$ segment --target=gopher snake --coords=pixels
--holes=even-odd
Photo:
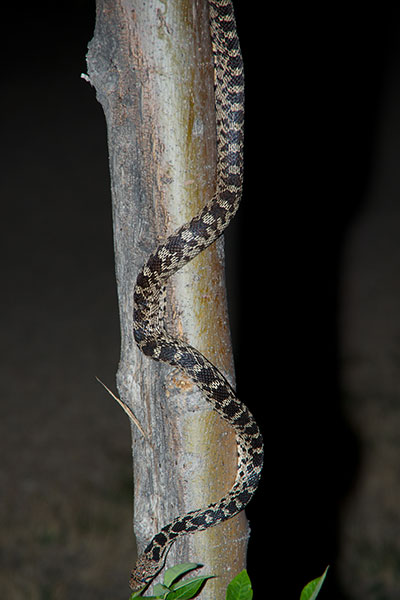
[[[155,535],[139,558],[131,575],[130,585],[133,590],[139,589],[151,581],[163,566],[167,552],[177,537],[213,526],[234,516],[246,506],[256,489],[260,478],[263,459],[263,448],[262,437],[255,421],[248,409],[238,399],[229,384],[217,369],[195,349],[177,339],[170,337],[162,324],[162,307],[163,289],[169,277],[217,239],[230,222],[237,210],[240,201],[243,172],[243,140],[244,94],[243,66],[231,0],[209,0],[210,24],[214,59],[217,142],[217,180],[216,193],[197,216],[180,228],[155,250],[138,275],[134,295],[134,337],[142,352],[154,359],[179,368],[202,390],[215,411],[235,429],[238,447],[238,465],[236,479],[230,491],[221,500],[206,507],[180,516],[164,527]]]

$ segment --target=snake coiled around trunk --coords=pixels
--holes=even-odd
[[[244,509],[258,487],[263,461],[263,443],[261,434],[256,422],[246,406],[242,403],[221,373],[197,350],[178,339],[172,338],[164,328],[160,314],[164,288],[169,277],[216,240],[223,232],[237,211],[241,197],[243,172],[244,77],[242,59],[231,0],[209,0],[210,26],[214,60],[217,143],[217,173],[216,192],[200,213],[180,228],[155,250],[138,275],[134,295],[134,337],[142,352],[153,359],[164,362],[183,371],[201,390],[214,409],[235,430],[238,447],[238,462],[236,479],[231,489],[222,499],[208,506],[177,517],[174,521],[166,525],[155,535],[139,558],[132,573],[130,583],[132,589],[137,590],[150,582],[163,566],[167,552],[174,541],[180,536],[206,529],[232,517]]]

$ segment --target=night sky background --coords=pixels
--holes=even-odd
[[[236,221],[227,235],[227,269],[238,392],[261,423],[267,447],[263,483],[247,512],[252,530],[248,560],[256,598],[298,598],[303,585],[331,565],[329,578],[320,600],[350,600],[341,588],[335,569],[340,547],[340,509],[356,481],[361,458],[358,438],[343,413],[340,373],[339,305],[343,242],[364,204],[374,164],[382,101],[388,82],[399,76],[399,10],[390,12],[374,5],[360,9],[328,5],[315,7],[263,4],[262,9],[242,0],[235,3],[246,73],[246,134],[244,199]],[[112,228],[105,121],[93,89],[79,75],[86,72],[85,53],[94,28],[95,2],[73,0],[67,3],[14,4],[3,21],[1,97],[2,169],[1,181],[2,235],[0,462],[0,584],[9,599],[127,598],[126,580],[132,562],[130,444],[129,425],[125,416],[94,380],[96,374],[112,388],[119,355],[119,322],[113,266]]]

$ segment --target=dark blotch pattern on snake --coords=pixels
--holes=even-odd
[[[132,589],[137,590],[150,582],[163,566],[170,546],[179,536],[203,530],[231,518],[245,508],[258,486],[263,462],[263,445],[261,433],[253,417],[245,405],[241,403],[224,377],[209,361],[194,348],[177,339],[170,337],[162,322],[162,309],[163,289],[169,277],[217,239],[222,233],[236,213],[241,197],[243,166],[244,82],[242,59],[231,0],[209,0],[210,24],[214,59],[217,142],[217,177],[216,192],[200,213],[174,233],[156,249],[138,275],[134,295],[134,337],[140,349],[147,355],[156,360],[165,362],[180,369],[201,389],[213,408],[235,430],[238,447],[238,465],[236,479],[230,491],[220,500],[206,507],[178,517],[155,535],[139,558],[132,573],[130,583]]]

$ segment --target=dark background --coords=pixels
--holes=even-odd
[[[119,354],[119,325],[113,269],[111,213],[105,123],[93,89],[79,77],[85,70],[86,47],[94,32],[95,2],[78,0],[65,3],[16,4],[3,21],[1,106],[2,132],[2,306],[0,519],[0,586],[11,600],[127,597],[126,578],[132,563],[130,444],[128,420],[93,380],[96,374],[112,387]],[[299,597],[302,585],[332,565],[321,599],[346,599],[334,570],[340,546],[339,509],[356,481],[360,459],[358,439],[343,415],[340,384],[338,314],[343,240],[364,202],[373,162],[383,89],[399,63],[397,14],[375,6],[368,8],[256,6],[237,1],[237,17],[246,71],[246,172],[243,204],[236,222],[227,236],[229,286],[238,391],[262,425],[266,446],[266,463],[262,485],[247,512],[253,529],[248,560],[256,598]]]
[[[247,102],[246,184],[240,224],[239,314],[236,353],[240,395],[257,415],[262,411],[266,449],[266,466],[261,490],[247,510],[253,530],[249,554],[249,571],[257,577],[256,598],[297,598],[302,584],[322,573],[327,565],[332,565],[320,599],[349,599],[340,585],[337,567],[340,550],[340,510],[356,484],[362,458],[359,439],[345,416],[341,385],[340,308],[344,242],[365,202],[375,164],[383,94],[399,74],[398,13],[372,7],[300,6],[262,8],[260,18],[244,3],[238,2],[238,19],[246,68]],[[259,581],[271,581],[268,593]]]

